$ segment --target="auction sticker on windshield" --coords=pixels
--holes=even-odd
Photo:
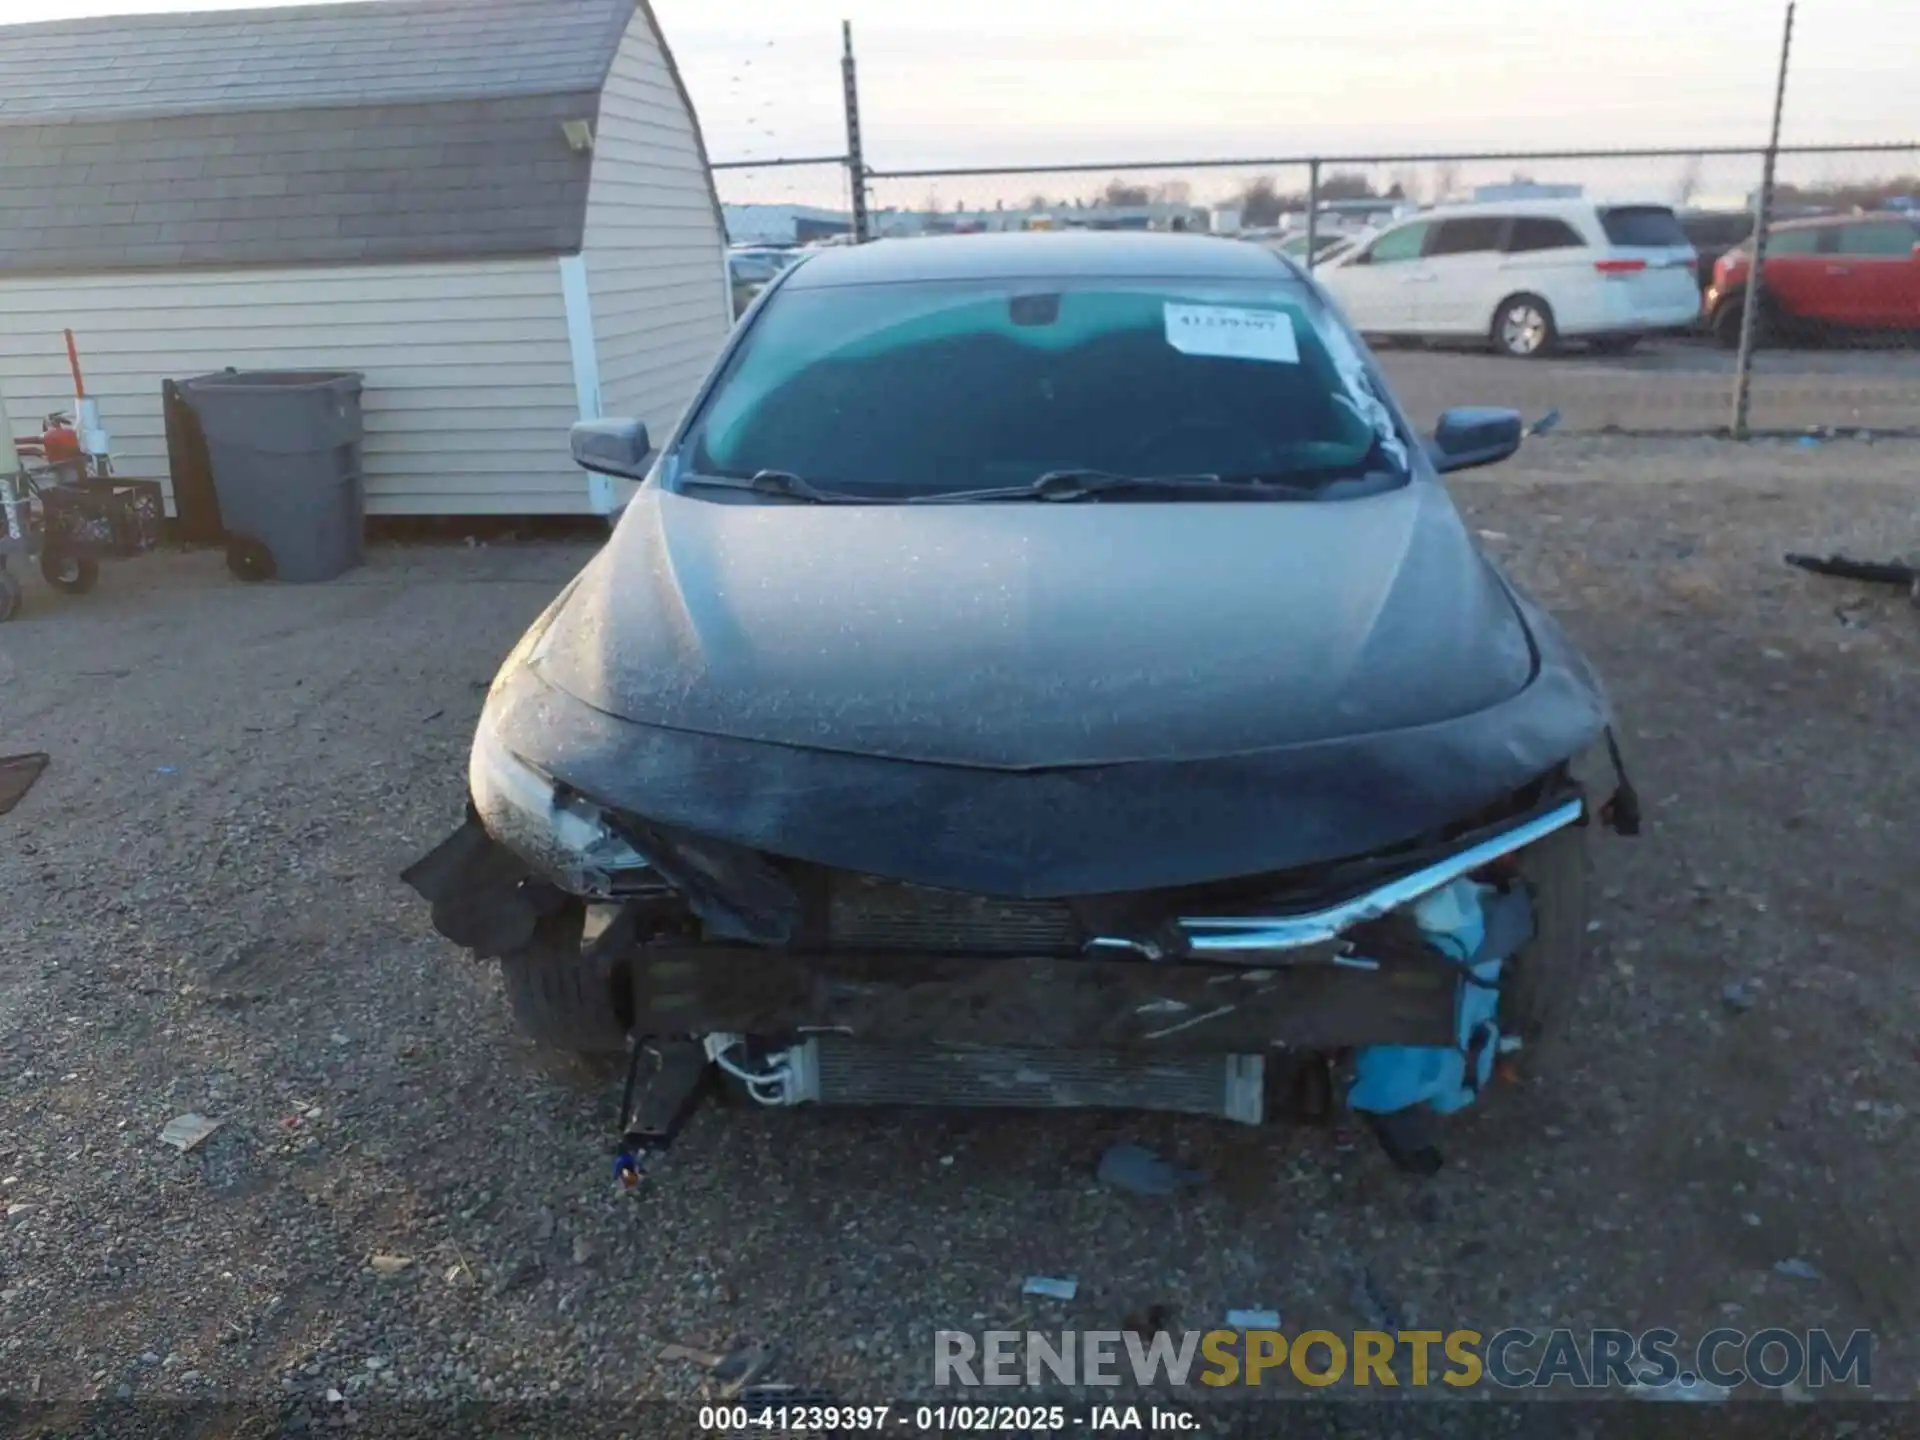
[[[1169,303],[1164,306],[1166,340],[1174,348],[1186,354],[1292,364],[1299,364],[1299,353],[1291,319],[1286,313],[1229,306]]]

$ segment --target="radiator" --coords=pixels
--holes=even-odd
[[[791,1074],[786,1103],[814,1102],[831,1105],[922,1105],[956,1108],[1089,1108],[1153,1110],[1219,1117],[1250,1124],[1260,1124],[1264,1114],[1264,1057],[1257,1055],[1148,1056],[1127,1052],[999,1048],[900,1048],[866,1044],[833,1036],[816,1036],[786,1052]]]
[[[839,872],[831,877],[827,920],[830,945],[836,949],[885,949],[937,953],[1039,955],[1074,955],[1080,953],[1085,938],[1068,905],[1058,900],[1024,901],[984,897]]]

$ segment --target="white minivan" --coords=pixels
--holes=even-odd
[[[1439,207],[1380,230],[1370,242],[1316,268],[1315,275],[1356,329],[1371,336],[1488,339],[1499,352],[1524,359],[1550,354],[1560,340],[1578,340],[1606,352],[1624,352],[1648,333],[1691,327],[1701,307],[1695,253],[1671,207],[1650,204],[1608,205],[1585,199],[1540,199]]]

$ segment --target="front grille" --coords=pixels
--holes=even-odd
[[[1041,956],[1079,954],[1086,938],[1067,903],[1055,900],[1003,900],[920,886],[838,871],[829,880],[827,924],[829,942],[835,949],[880,949],[933,953]]]
[[[1145,1055],[1114,1051],[1081,1051],[1006,1047],[941,1049],[879,1046],[823,1034],[802,1044],[795,1072],[802,1078],[795,1098],[830,1105],[921,1105],[946,1107],[1138,1109],[1215,1116],[1257,1125],[1264,1114],[1264,1059],[1257,1055]]]

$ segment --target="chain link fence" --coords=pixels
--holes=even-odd
[[[1023,230],[1138,229],[1202,231],[1276,248],[1304,261],[1312,249],[1322,283],[1370,333],[1398,391],[1418,420],[1461,402],[1509,405],[1535,416],[1557,411],[1564,430],[1712,434],[1731,426],[1755,206],[1765,153],[1761,149],[1419,155],[1043,168],[931,168],[866,172],[869,239]],[[1781,149],[1759,297],[1749,407],[1752,432],[1920,433],[1920,145]],[[1588,343],[1562,334],[1526,360],[1501,355],[1493,342],[1499,278],[1486,272],[1513,257],[1482,255],[1476,279],[1468,255],[1430,265],[1411,308],[1359,314],[1363,303],[1339,251],[1441,203],[1576,195],[1604,206],[1670,206],[1699,257],[1688,292],[1677,274],[1659,277],[1672,326],[1634,342]],[[852,239],[851,170],[842,156],[804,164],[716,169],[734,241],[792,244]],[[1656,283],[1650,276],[1616,276],[1622,292]]]

